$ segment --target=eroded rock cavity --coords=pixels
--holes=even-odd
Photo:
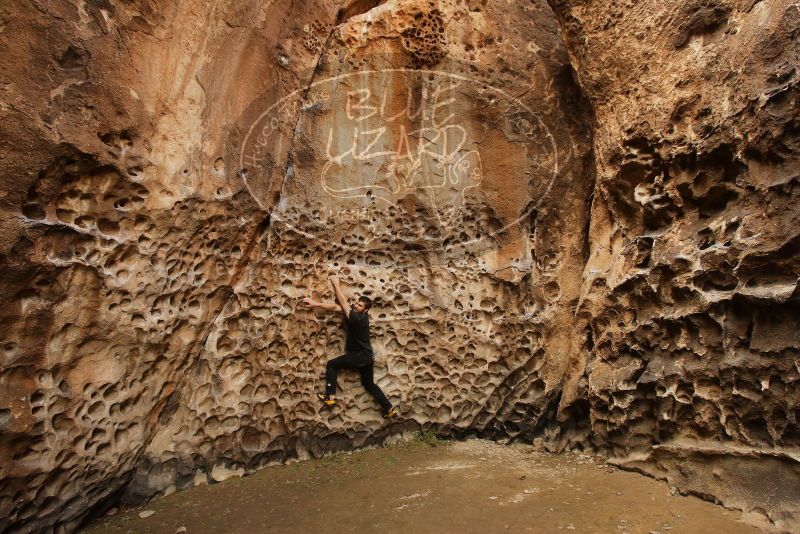
[[[72,530],[89,514],[120,500],[134,502],[200,483],[252,472],[267,463],[381,442],[390,436],[429,426],[444,434],[545,440],[552,448],[595,449],[625,466],[667,479],[674,487],[738,508],[780,530],[798,525],[798,260],[798,7],[790,2],[499,2],[487,0],[86,2],[54,1],[14,2],[0,7],[2,217],[0,307],[1,528],[13,532]],[[351,292],[373,296],[372,320],[378,383],[401,408],[399,420],[386,424],[354,375],[342,375],[343,402],[333,413],[320,411],[313,394],[321,388],[325,360],[342,353],[341,327],[332,316],[315,315],[299,305],[303,295],[328,296],[327,273],[338,271]]]

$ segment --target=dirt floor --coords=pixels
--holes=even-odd
[[[509,447],[486,441],[446,442],[419,439],[398,445],[266,468],[253,475],[197,487],[165,497],[140,508],[122,511],[90,525],[83,533],[326,533],[486,533],[507,531],[545,533],[566,532],[633,534],[716,533],[732,534],[761,532],[738,521],[739,514],[693,497],[672,496],[667,485],[638,474],[616,470],[589,456],[577,454],[553,455],[533,451],[529,446]]]

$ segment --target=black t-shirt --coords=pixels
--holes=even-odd
[[[373,352],[370,342],[369,323],[369,319],[367,313],[362,313],[352,310],[349,313],[349,317],[346,322],[347,333],[346,338],[346,352],[366,351]]]

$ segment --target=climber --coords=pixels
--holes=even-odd
[[[396,410],[379,387],[373,381],[374,367],[374,352],[370,343],[369,321],[368,312],[372,305],[372,301],[367,297],[362,295],[357,301],[348,306],[348,302],[342,292],[338,278],[331,275],[330,280],[333,288],[337,303],[327,303],[319,302],[307,297],[303,300],[305,305],[314,308],[319,308],[329,311],[341,310],[345,317],[346,335],[345,354],[327,362],[326,369],[326,386],[325,395],[317,393],[317,397],[328,407],[336,405],[336,397],[337,375],[339,369],[358,369],[362,384],[369,393],[376,399],[383,409],[383,417],[388,419],[396,416]]]

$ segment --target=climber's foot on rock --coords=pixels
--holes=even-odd
[[[319,393],[317,393],[317,398],[326,406],[330,407],[335,406],[336,402],[336,400],[331,398],[326,395]]]
[[[386,419],[391,419],[396,418],[398,414],[396,408],[397,407],[391,407],[391,408],[383,413],[383,417]]]

